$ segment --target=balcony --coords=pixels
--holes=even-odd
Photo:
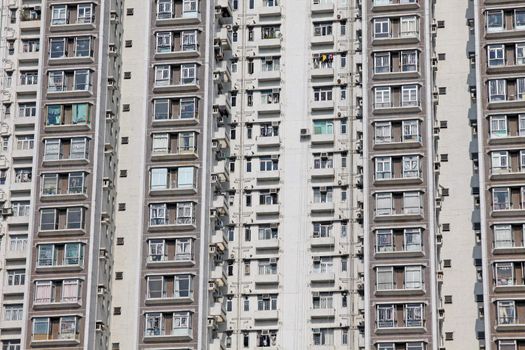
[[[311,247],[334,247],[336,243],[335,237],[334,236],[330,236],[328,237],[315,237],[311,238],[310,243]]]
[[[331,213],[335,211],[336,205],[334,202],[312,202],[310,205],[311,212],[314,213]]]
[[[335,134],[331,133],[322,133],[316,134],[318,133],[313,133],[311,136],[311,142],[313,145],[324,144],[333,144],[335,141]]]
[[[151,159],[155,161],[156,160],[160,161],[181,160],[194,160],[198,158],[196,147],[177,147],[173,150],[169,149],[160,149],[154,150],[151,154]]]
[[[52,346],[62,348],[60,347],[65,347],[78,346],[80,343],[80,334],[59,334],[55,336],[48,334],[33,334],[31,338],[31,346],[36,347],[48,347]]]
[[[261,20],[264,20],[264,17],[272,17],[281,16],[281,7],[282,6],[279,5],[275,6],[263,6],[258,8],[257,12]]]
[[[168,330],[157,328],[153,328],[151,329],[147,329],[143,339],[145,343],[169,342],[173,342],[188,341],[192,340],[193,334],[192,329],[188,328],[174,329]]]
[[[279,311],[277,310],[256,310],[253,312],[255,316],[253,316],[255,321],[277,321],[279,318]]]
[[[258,147],[262,148],[265,147],[277,147],[281,145],[281,138],[278,136],[264,136],[266,137],[260,136],[255,136],[255,141]]]
[[[256,285],[278,284],[280,279],[278,274],[258,274],[254,276],[254,281]]]
[[[320,283],[335,282],[335,273],[331,272],[311,272],[309,276],[310,281],[313,283]]]
[[[186,267],[190,267],[195,265],[195,260],[193,254],[175,254],[174,256],[162,255],[149,255],[146,260],[146,266],[149,268],[163,268]]]
[[[189,11],[181,13],[165,12],[161,12],[157,13],[155,25],[160,27],[167,26],[192,25],[201,23],[201,13],[194,11]]]
[[[279,239],[265,239],[261,240],[257,240],[253,242],[254,246],[256,250],[274,250],[279,248],[280,244],[280,243]]]
[[[335,38],[333,34],[329,34],[331,35],[316,35],[312,36],[311,41],[311,45],[314,46],[318,46],[333,45],[334,43]]]
[[[374,12],[386,12],[397,11],[416,10],[420,8],[419,1],[417,0],[374,0],[372,10]]]
[[[336,309],[332,307],[330,308],[311,308],[309,314],[310,314],[310,318],[314,319],[319,318],[335,318],[336,314]]]
[[[280,204],[269,204],[265,205],[258,205],[254,208],[257,215],[268,215],[279,214],[280,210]]]
[[[333,2],[333,1],[316,0],[312,0],[311,10],[312,14],[329,14],[334,12],[334,8],[335,6]]]

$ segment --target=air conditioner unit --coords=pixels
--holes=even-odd
[[[34,8],[34,10],[38,12],[41,11],[41,5],[35,5]]]
[[[269,192],[273,194],[278,193],[278,189],[270,189]]]
[[[280,122],[279,124],[279,121],[272,121],[271,125],[275,127],[275,126],[279,126]]]
[[[312,296],[315,297],[319,297],[320,296],[320,292],[312,292]]]
[[[306,137],[310,135],[310,131],[308,129],[304,128],[303,127],[300,131],[300,133],[302,137]]]
[[[314,262],[320,262],[320,257],[318,256],[314,256],[313,259]]]
[[[325,186],[323,186],[319,188],[320,192],[327,192],[327,187]]]
[[[209,248],[209,253],[211,254],[215,254],[216,252],[216,246],[214,245],[210,245]]]
[[[320,157],[324,159],[328,158],[329,154],[325,152],[324,152],[320,154]]]
[[[270,295],[268,294],[263,294],[262,297],[262,299],[270,299]]]
[[[272,154],[271,159],[275,160],[279,159],[279,155],[273,155]]]
[[[271,264],[277,263],[277,258],[270,258],[269,261]]]

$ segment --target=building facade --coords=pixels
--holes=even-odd
[[[130,0],[3,0],[0,4],[1,107],[0,124],[0,270],[1,295],[0,340],[3,350],[34,349],[280,349],[447,350],[462,349],[517,350],[525,348],[524,243],[525,153],[523,149],[525,74],[525,5],[516,0]]]

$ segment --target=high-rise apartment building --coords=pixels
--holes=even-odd
[[[517,0],[0,0],[0,305],[0,343],[3,350],[39,349],[154,350],[226,349],[313,350],[521,350],[525,349],[525,72],[525,3]]]

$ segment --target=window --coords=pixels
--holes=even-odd
[[[394,279],[393,268],[391,267],[377,267],[376,274],[377,278],[376,282],[376,286],[377,290],[392,290],[394,287]]]
[[[419,192],[404,192],[403,195],[403,202],[404,214],[420,214],[421,210],[421,196]]]
[[[419,156],[403,156],[402,160],[403,172],[403,178],[415,178],[419,177]]]
[[[182,261],[180,260],[187,261],[191,260],[191,251],[192,253],[191,246],[191,239],[177,239],[176,242],[175,256],[175,260]]]
[[[315,23],[314,26],[314,36],[325,36],[332,35],[332,24],[331,22],[328,22],[324,23]]]
[[[66,88],[65,75],[63,71],[50,71],[48,77],[48,92],[61,92],[66,90]],[[49,113],[49,109],[48,107],[48,111]]]
[[[194,168],[192,167],[179,167],[177,170],[177,188],[181,189],[186,188],[193,188],[195,184],[194,183]]]
[[[91,38],[89,37],[76,37],[75,40],[75,56],[78,57],[91,57]]]
[[[277,295],[258,295],[257,298],[258,311],[262,311],[277,310]]]
[[[313,272],[316,273],[322,273],[320,274],[328,273],[332,273],[333,271],[333,261],[332,257],[314,257],[313,268]]]
[[[506,248],[513,247],[512,226],[510,225],[504,225],[498,224],[493,226],[494,238],[494,248]]]
[[[49,57],[52,58],[61,58],[66,56],[66,39],[64,38],[53,38],[51,39],[50,40],[50,52]]]
[[[9,286],[13,286],[24,285],[25,283],[25,270],[21,269],[17,270],[7,270],[8,280],[8,284]]]
[[[498,343],[498,349],[496,350],[517,350],[517,341],[515,340],[499,340]]]
[[[333,94],[332,92],[332,88],[330,87],[320,87],[318,88],[314,88],[314,101],[332,101]]]
[[[42,177],[42,195],[54,195],[58,194],[58,174],[43,174]]]
[[[170,111],[170,101],[167,99],[158,99],[154,101],[154,119],[157,120],[165,120],[170,119],[171,114]]]
[[[64,265],[82,265],[83,261],[83,248],[81,244],[79,243],[71,243],[73,244],[67,243],[69,244],[65,244],[65,246],[64,251],[65,249],[64,258]]]
[[[165,86],[170,85],[171,81],[170,77],[171,75],[171,67],[168,65],[160,65],[155,67],[155,85],[158,86]]]
[[[163,225],[167,224],[167,205],[165,204],[151,204],[150,207],[150,226]]]
[[[388,108],[392,106],[391,103],[391,88],[389,87],[375,87],[374,92],[375,108]]]
[[[313,189],[313,198],[314,198],[313,202],[316,203],[332,203],[333,201],[333,188],[331,187],[318,187]]]
[[[280,37],[280,26],[262,26],[261,29],[261,39],[265,40],[268,39],[276,39]]]
[[[153,168],[155,169],[151,169],[151,190],[156,190],[167,189],[169,185],[168,182],[168,169],[166,168]]]
[[[39,39],[23,39],[22,42],[22,52],[25,53],[34,53],[39,52],[40,47],[39,43]]]
[[[167,256],[165,253],[165,241],[163,240],[151,240],[148,242],[149,252],[149,259],[152,261],[162,261],[166,260]]]
[[[313,237],[315,238],[319,238],[332,237],[333,225],[331,222],[325,223],[327,222],[315,222],[317,223],[313,223]]]
[[[4,306],[4,320],[7,321],[18,321],[22,320],[23,312],[23,306],[19,304],[15,304],[11,305],[9,304]]]
[[[156,49],[157,53],[161,53],[170,52],[172,51],[172,33],[170,32],[160,32],[162,33],[157,33],[157,39],[156,44],[157,42]]]
[[[322,153],[320,154],[314,155],[314,169],[332,169],[333,167],[333,155],[326,153]]]
[[[404,229],[404,250],[407,251],[421,251],[422,249],[422,245],[421,233],[421,229],[415,228],[412,228],[408,229]]]
[[[376,251],[379,252],[390,252],[394,251],[393,238],[393,234],[392,230],[388,229],[380,229],[376,231]]]
[[[423,305],[419,304],[407,304],[405,307],[405,323],[406,327],[422,327],[423,325]]]
[[[375,178],[378,180],[387,179],[391,179],[392,177],[392,158],[390,157],[379,157],[375,159]]]
[[[12,202],[13,216],[17,217],[28,216],[29,216],[30,210],[30,203],[27,201],[14,201]]]
[[[524,100],[525,94],[525,78],[519,78],[516,80],[517,90],[517,99],[520,100]]]
[[[509,210],[510,208],[510,190],[507,188],[495,188],[492,190],[493,194],[493,210],[497,211],[498,210]]]
[[[168,19],[172,18],[173,14],[173,5],[172,0],[158,0],[157,7],[157,19]]]
[[[419,141],[419,122],[416,120],[409,120],[407,121],[403,121],[402,123],[402,127],[403,131],[402,138],[403,142],[415,141]]]
[[[28,240],[28,236],[25,234],[18,234],[16,235],[9,235],[9,250],[12,251],[25,251],[27,247]]]
[[[404,85],[406,86],[402,86],[402,94],[401,103],[403,107],[412,106],[417,106],[419,105],[418,96],[418,89],[417,85]]]
[[[390,53],[375,53],[374,56],[374,69],[376,74],[383,73],[388,73],[391,71],[391,67],[390,62],[391,62]]]
[[[507,123],[507,117],[505,116],[491,116],[490,119],[490,134],[491,138],[497,138],[506,137],[508,136]]]
[[[329,135],[333,134],[333,121],[329,120],[318,120],[314,121],[314,134],[317,135]]]
[[[376,216],[392,215],[393,213],[393,203],[392,194],[390,193],[380,193],[376,194]]]
[[[380,328],[389,328],[394,327],[394,306],[392,305],[378,305],[377,308],[377,327]]]
[[[277,263],[276,261],[268,260],[259,260],[258,265],[258,274],[261,275],[273,275],[277,274]]]
[[[83,209],[81,208],[67,208],[66,213],[66,221],[67,221],[66,225],[67,229],[79,229],[83,227]]]
[[[503,45],[489,45],[487,49],[488,53],[488,65],[491,67],[497,66],[501,66],[505,65],[505,46]]]
[[[35,117],[36,115],[36,103],[32,102],[27,102],[29,103],[19,103],[18,107],[18,117]]]
[[[501,173],[506,172],[512,170],[510,169],[509,158],[509,153],[506,151],[496,151],[491,153],[492,173]]]
[[[186,335],[188,334],[190,329],[191,329],[191,316],[189,312],[175,312],[173,315],[173,326],[172,335]]]
[[[20,340],[2,340],[2,350],[22,350]]]
[[[503,325],[508,324],[512,324],[516,323],[516,306],[514,301],[498,301],[497,303],[498,319],[498,324]]]
[[[183,31],[182,34],[182,51],[196,51],[197,49],[197,32],[195,31]]]
[[[197,72],[197,68],[195,64],[185,64],[181,65],[181,83],[182,85],[195,84],[197,83],[196,72]]]
[[[70,153],[70,159],[87,159],[87,139],[83,138],[72,138],[71,140]]]
[[[517,9],[514,11],[515,29],[520,30],[521,30],[525,29],[525,10]]]
[[[154,134],[152,140],[152,153],[168,153],[169,151],[169,135],[167,134]]]
[[[489,80],[489,102],[505,101],[506,99],[506,80],[502,79],[498,79],[496,80]]]
[[[504,12],[501,10],[498,10],[494,11],[487,11],[486,17],[487,25],[487,31],[490,32],[500,31],[504,30]]]
[[[378,346],[377,350],[396,350],[395,347],[395,343],[379,343]]]
[[[50,319],[48,318],[33,318],[32,331],[32,336],[34,340],[48,340],[50,335],[51,330]]]
[[[403,37],[414,37],[418,35],[418,30],[417,26],[418,24],[417,17],[413,16],[410,16],[406,17],[401,17],[400,24],[401,24],[400,29],[400,36]]]
[[[52,6],[51,25],[63,25],[67,23],[67,5],[53,5],[55,6]]]
[[[75,125],[87,124],[88,122],[89,110],[89,104],[85,103],[79,103],[77,104],[72,104],[72,124]]]
[[[496,286],[511,286],[515,284],[514,278],[514,274],[513,263],[507,262],[499,262],[495,264],[495,268],[494,266],[495,272]]]
[[[197,0],[183,0],[183,17],[193,17],[197,16]]]
[[[422,288],[422,271],[421,266],[409,266],[405,267],[404,279],[405,283],[404,288],[407,289],[418,289]]]
[[[390,37],[390,20],[387,18],[381,18],[379,19],[374,19],[374,38],[386,38]]]
[[[192,296],[192,294],[191,283],[192,279],[190,275],[176,275],[174,278],[174,297],[177,298],[188,298]]]
[[[36,85],[38,82],[38,72],[30,71],[25,71],[20,73],[20,81],[21,85]]]
[[[401,71],[404,72],[416,72],[417,70],[417,51],[413,50],[415,51],[402,51],[401,54]]]
[[[278,159],[272,159],[272,157],[265,156],[260,158],[260,171],[273,171],[278,170]]]
[[[322,329],[313,329],[313,337],[314,345],[333,345],[334,341],[334,329],[324,328]]]
[[[32,150],[34,147],[34,136],[32,135],[19,135],[21,136],[16,136],[16,149],[19,150]]]
[[[59,327],[59,338],[62,339],[75,339],[76,337],[77,325],[77,318],[73,316],[68,316],[66,317],[62,317],[60,318]]]
[[[176,204],[176,223],[179,225],[183,225],[192,224],[193,222],[193,203],[189,202],[180,202]]]
[[[191,119],[195,118],[196,110],[196,102],[195,98],[184,98],[180,100],[180,118],[183,119]]]
[[[391,123],[389,122],[377,122],[379,123],[375,123],[374,128],[375,132],[375,136],[374,140],[376,144],[388,143],[392,142],[392,130]]]
[[[77,8],[77,23],[84,23],[88,24],[93,22],[94,18],[93,12],[93,8],[92,4],[79,4]]]
[[[85,91],[89,90],[90,86],[90,71],[88,70],[75,70],[74,73],[74,90],[79,91]]]
[[[517,43],[515,47],[516,62],[514,63],[517,65],[524,65],[525,63],[525,43]]]

